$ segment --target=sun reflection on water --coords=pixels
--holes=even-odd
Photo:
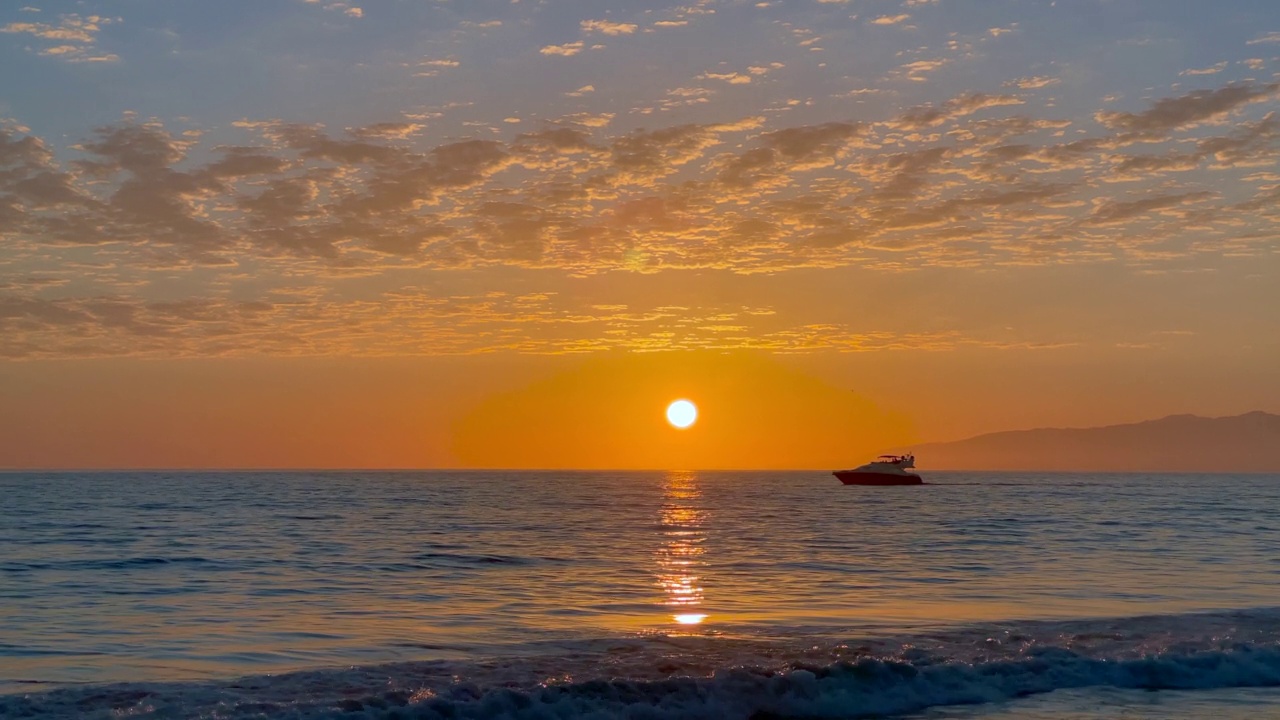
[[[664,502],[660,515],[660,523],[664,541],[657,553],[658,581],[665,595],[664,604],[674,612],[672,619],[680,625],[694,625],[702,623],[707,617],[706,613],[696,612],[705,601],[698,574],[704,563],[706,533],[702,528],[707,513],[696,505],[701,493],[697,485],[697,475],[692,472],[671,472],[664,480]]]

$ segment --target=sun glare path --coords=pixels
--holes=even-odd
[[[706,619],[707,615],[705,614],[698,613],[696,614],[680,614],[674,616],[674,620],[679,624],[687,625],[700,624]]]
[[[689,427],[696,421],[698,412],[696,406],[689,400],[680,399],[673,402],[667,407],[666,416],[670,424],[677,428],[683,429]]]

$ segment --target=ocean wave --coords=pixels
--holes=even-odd
[[[470,568],[496,565],[525,566],[541,563],[561,563],[568,562],[567,558],[526,556],[433,551],[414,554],[411,559],[422,563],[416,567],[427,568],[436,567],[459,568]]]
[[[677,677],[654,681],[615,679],[552,684],[531,691],[460,683],[439,691],[355,689],[340,672],[334,672],[327,687],[312,683],[307,693],[295,697],[253,698],[254,685],[202,686],[114,686],[0,698],[0,717],[129,717],[142,718],[205,716],[216,713],[218,718],[473,718],[477,720],[552,718],[651,718],[655,720],[694,718],[863,718],[901,715],[939,706],[989,703],[1062,689],[1098,686],[1132,689],[1195,689],[1280,686],[1280,649],[1243,647],[1232,651],[1118,660],[1089,658],[1064,649],[1049,649],[1030,659],[973,664],[949,663],[930,665],[872,659],[785,670],[725,669],[707,678]]]
[[[1275,611],[1261,611],[961,628],[905,637],[814,645],[811,637],[786,646],[745,639],[668,636],[588,640],[545,646],[537,652],[472,661],[439,660],[249,677],[227,682],[145,683],[69,687],[0,697],[0,718],[218,717],[227,719],[428,718],[648,718],[655,720],[716,717],[749,720],[790,717],[825,718],[892,717],[937,707],[997,702],[1059,690],[1098,687],[1151,690],[1280,687],[1280,654]]]

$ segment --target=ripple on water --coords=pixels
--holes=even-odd
[[[973,475],[932,473],[921,492],[891,494],[840,486],[825,473],[437,473],[6,474],[0,477],[0,623],[7,643],[49,653],[36,665],[0,650],[0,676],[48,680],[205,677],[236,674],[247,657],[262,671],[419,658],[431,648],[517,648],[549,638],[620,637],[671,630],[722,637],[749,632],[793,633],[798,625],[829,629],[896,628],[1030,618],[1118,616],[1154,611],[1175,613],[1269,604],[1280,568],[1280,534],[1271,509],[1280,506],[1280,484],[1274,477]],[[1221,498],[1223,483],[1231,483],[1236,500]],[[674,617],[699,618],[699,624],[676,626]]]

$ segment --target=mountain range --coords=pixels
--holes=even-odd
[[[914,451],[921,469],[949,469],[1148,472],[1280,472],[1280,415],[1257,411],[1235,416],[1210,418],[1191,415],[1176,415],[1137,423],[1085,428],[1047,428],[989,433],[958,441],[914,446]]]

